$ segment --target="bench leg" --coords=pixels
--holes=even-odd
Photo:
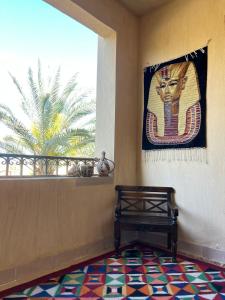
[[[177,242],[175,241],[173,241],[172,244],[173,259],[174,262],[176,262],[177,248]]]
[[[168,233],[167,236],[167,248],[170,249],[171,249],[171,239],[172,237],[171,233]]]
[[[173,261],[176,262],[177,248],[177,226],[174,226],[173,232],[172,235],[172,247]]]
[[[115,221],[114,224],[114,240],[115,254],[117,259],[120,253],[119,249],[120,245],[121,236],[120,229],[120,223],[117,221]]]

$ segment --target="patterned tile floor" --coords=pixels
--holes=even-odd
[[[102,299],[109,300],[121,300],[125,299],[132,300],[145,300],[149,299],[156,300],[166,300],[175,299],[179,300],[206,299],[225,299],[225,270],[223,271],[219,268],[210,266],[204,263],[178,258],[176,263],[173,262],[171,257],[165,252],[143,247],[137,247],[123,251],[121,258],[110,257],[86,266],[59,277],[52,279],[18,293],[8,296],[2,299],[27,299],[31,298],[36,299],[63,299],[98,300]]]

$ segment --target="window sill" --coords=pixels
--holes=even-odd
[[[2,177],[1,176],[0,181],[28,181],[32,180],[37,181],[44,181],[48,180],[53,181],[68,181],[73,183],[77,186],[90,185],[96,185],[109,184],[113,184],[114,180],[114,177],[112,176],[100,177],[95,176],[91,177],[73,177],[69,176],[61,177],[52,177],[48,176],[50,177]]]
[[[106,184],[113,184],[114,180],[113,176],[107,176],[105,177],[83,177],[71,178],[76,181],[75,182],[77,186],[87,185],[91,185]]]

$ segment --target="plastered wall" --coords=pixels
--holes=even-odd
[[[114,185],[120,183],[134,184],[136,180],[137,106],[137,75],[138,59],[136,46],[138,37],[138,20],[116,2],[111,0],[99,1],[95,0],[89,1],[51,0],[47,1],[87,25],[105,38],[104,43],[100,44],[101,51],[104,45],[109,54],[108,59],[114,59],[114,65],[107,64],[107,70],[103,68],[98,69],[98,81],[104,83],[104,88],[98,86],[101,90],[98,96],[105,98],[99,99],[102,105],[98,105],[97,117],[102,118],[98,124],[105,132],[98,141],[103,146],[114,145],[114,149],[110,149],[109,156],[115,159],[116,167],[114,179],[95,181],[95,182],[69,179],[0,180],[0,291],[63,268],[92,257],[97,256],[113,249],[113,216],[115,200]],[[107,105],[103,105],[106,98]]]
[[[224,130],[225,124],[225,29],[224,21],[225,5],[224,0],[191,0],[185,1],[175,0],[143,17],[140,26],[141,37],[140,48],[140,71],[139,126],[138,160],[137,161],[139,184],[152,185],[173,186],[176,190],[176,201],[180,209],[179,224],[179,250],[209,259],[225,263],[225,186],[224,182],[225,176],[225,162],[224,158],[225,140]],[[207,110],[207,142],[208,164],[190,161],[186,162],[144,162],[144,154],[141,150],[142,117],[143,107],[143,67],[176,58],[206,45],[209,39],[211,39],[208,50]]]
[[[0,231],[1,242],[0,253],[0,276],[1,288],[27,280],[31,280],[33,275],[36,277],[70,265],[76,262],[109,250],[112,245],[111,239],[112,239],[111,227],[114,198],[112,183],[96,185],[77,185],[74,179],[52,179],[40,180],[16,180],[0,181],[0,218],[1,222]]]

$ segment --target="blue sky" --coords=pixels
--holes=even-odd
[[[75,57],[79,57],[79,59],[91,61],[96,59],[97,35],[87,28],[43,1],[41,0],[15,0],[11,1],[7,0],[1,0],[0,20],[1,36],[0,41],[1,51],[12,51],[12,48],[19,55],[31,54],[35,57],[50,56],[58,57],[59,62],[63,62],[63,58],[68,57],[72,59]]]
[[[34,68],[34,74],[38,59],[40,59],[44,70],[50,73],[55,71],[61,65],[62,82],[64,83],[74,74],[78,72],[78,82],[82,90],[92,90],[95,94],[96,82],[97,52],[97,35],[87,28],[43,1],[39,0],[1,0],[0,19],[0,26],[1,30],[0,39],[0,102],[15,107],[18,103],[18,93],[9,76],[8,72],[12,73],[25,88],[27,85],[27,71],[29,67]]]

